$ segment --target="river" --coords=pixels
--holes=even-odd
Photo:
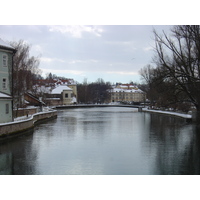
[[[171,175],[186,174],[200,174],[200,137],[197,130],[193,124],[188,124],[182,119],[164,115],[139,112],[133,108],[116,108],[107,107],[103,108],[83,108],[59,110],[57,119],[52,120],[37,126],[27,134],[6,142],[0,144],[0,174],[31,175],[157,175],[163,175],[167,174]]]

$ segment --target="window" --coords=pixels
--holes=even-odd
[[[8,114],[9,114],[9,104],[6,104],[5,109],[5,113]]]
[[[5,78],[3,78],[3,82],[2,87],[3,90],[7,90],[7,79]]]
[[[7,67],[8,65],[8,60],[7,55],[3,55],[3,67]]]
[[[66,93],[65,96],[65,98],[68,98],[68,93]]]

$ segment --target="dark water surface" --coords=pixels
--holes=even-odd
[[[71,109],[59,111],[57,119],[38,125],[30,134],[22,136],[11,141],[0,144],[0,174],[55,175],[113,175],[138,175],[161,174],[200,174],[200,136],[194,125],[185,123],[182,119],[162,115],[136,112],[138,110],[131,108],[86,108],[84,109]]]

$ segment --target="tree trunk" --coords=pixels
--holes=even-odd
[[[196,114],[196,124],[200,126],[200,111],[197,111]]]
[[[197,109],[192,111],[192,121],[196,123],[196,124],[200,126],[200,110],[198,107]]]

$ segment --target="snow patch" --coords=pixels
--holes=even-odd
[[[189,119],[193,117],[192,116],[191,114],[186,114],[174,112],[165,111],[157,110],[151,110],[147,108],[143,108],[142,110],[146,112],[151,112],[165,114],[177,116]]]

